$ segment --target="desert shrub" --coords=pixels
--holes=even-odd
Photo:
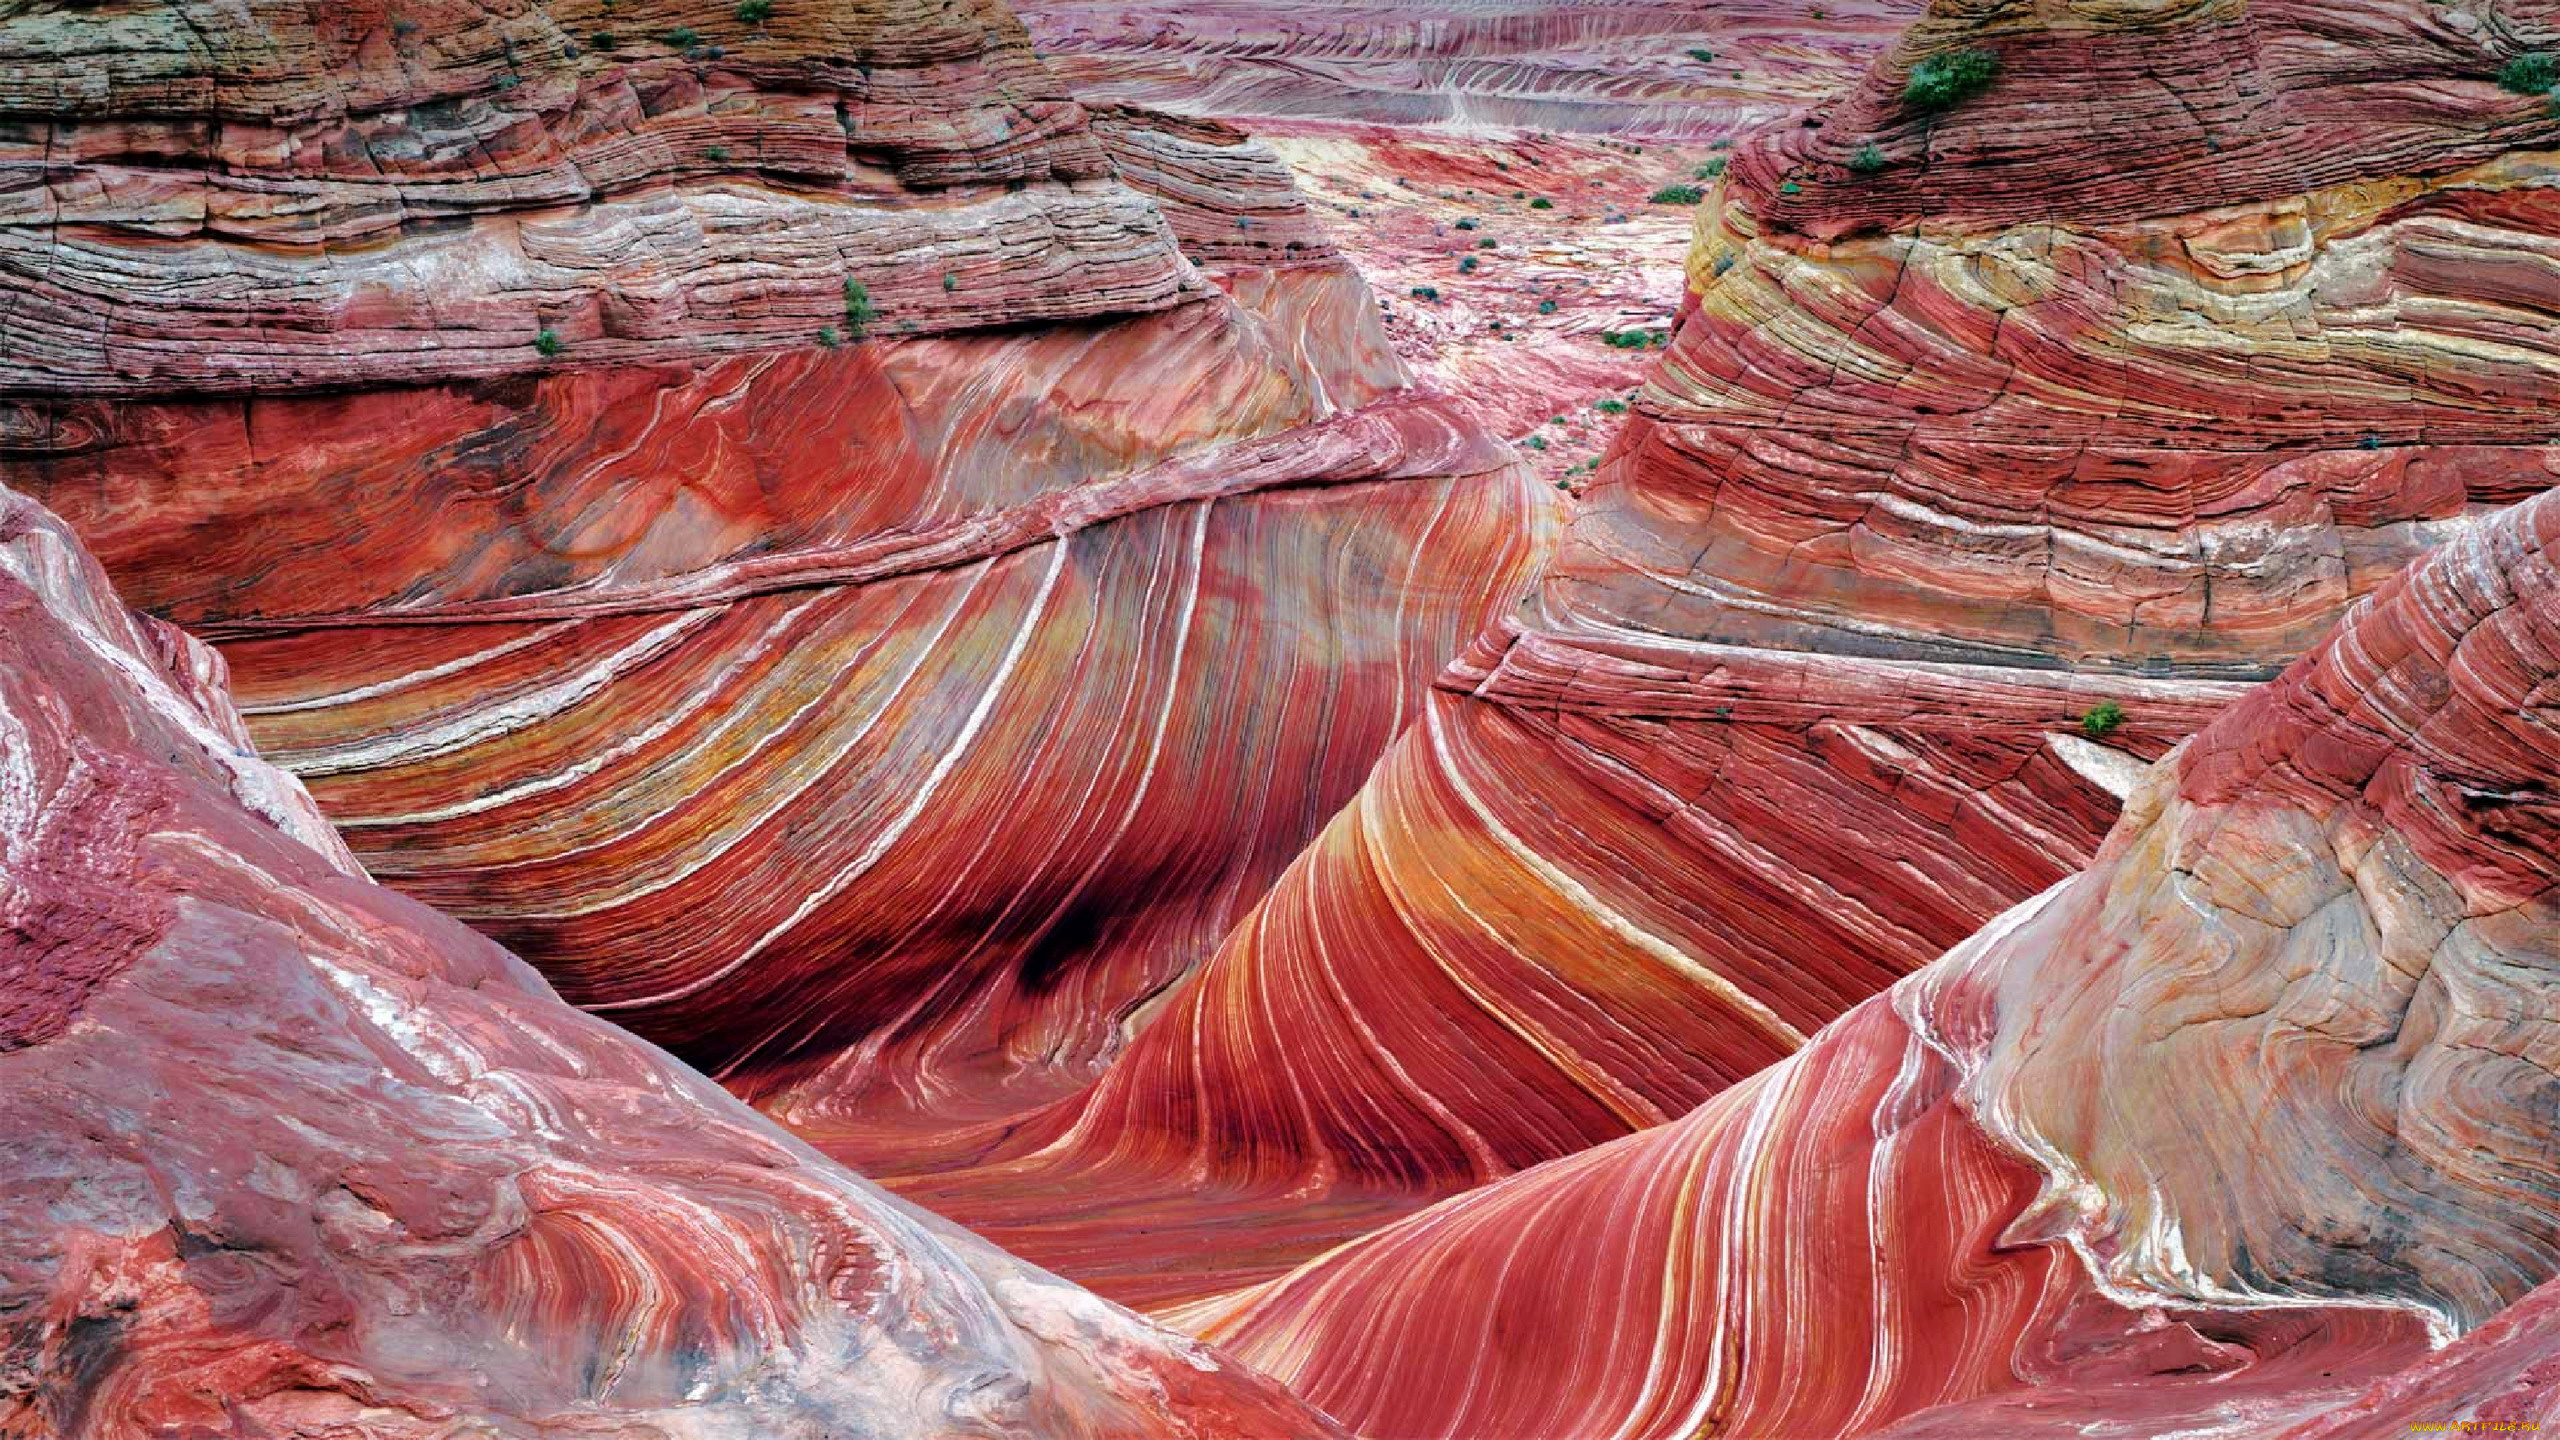
[[[1436,302],[1440,297],[1436,287],[1425,285],[1412,287],[1409,293],[1412,297],[1429,302]]]
[[[2126,716],[2121,706],[2115,702],[2107,701],[2094,706],[2080,717],[2079,726],[2084,735],[2092,739],[2102,739],[2120,727]]]
[[[833,349],[839,345],[839,333],[834,326],[821,326],[817,332],[817,341],[822,348]]]
[[[942,287],[946,293],[956,292],[959,287],[959,278],[955,272],[947,272],[943,278]]]
[[[1472,231],[1478,228],[1478,222],[1472,218],[1462,218],[1456,222],[1455,228],[1462,231]]]
[[[843,286],[846,328],[853,337],[859,338],[878,314],[868,294],[866,286],[859,279],[848,277]]]
[[[1716,58],[1711,50],[1703,48],[1693,48],[1686,52],[1689,57],[1703,64],[1711,62]]]
[[[1990,50],[1976,47],[1957,50],[1930,56],[1915,65],[1904,87],[1903,100],[1907,107],[1923,113],[1942,113],[1985,91],[1994,81],[2000,68],[1999,56]]]
[[[534,347],[538,353],[546,357],[557,356],[567,348],[565,343],[556,330],[546,327],[539,331],[533,342]]]
[[[772,0],[740,0],[733,12],[740,22],[751,25],[759,25],[771,17],[773,10]]]
[[[682,50],[692,48],[698,41],[698,33],[689,27],[679,26],[665,32],[662,38],[665,44],[671,48]]]
[[[1478,262],[1477,257],[1471,255],[1460,258],[1457,268],[1460,274],[1473,274],[1478,268]]]
[[[726,163],[730,158],[731,153],[727,147],[718,145],[707,147],[705,157],[710,161],[716,164]]]
[[[1658,189],[1651,197],[1651,203],[1662,205],[1697,205],[1704,197],[1704,193],[1697,185],[1675,184]]]
[[[1529,201],[1529,208],[1536,210],[1552,210],[1553,202],[1545,197],[1539,197]]]
[[[1888,163],[1879,146],[1871,141],[1862,145],[1848,161],[1848,167],[1853,173],[1864,176],[1878,173],[1887,168]]]
[[[1596,402],[1594,408],[1602,413],[1613,415],[1626,413],[1629,407],[1625,401],[1613,397],[1602,399]]]
[[[2503,88],[2515,93],[2527,95],[2545,95],[2560,85],[2560,58],[2546,52],[2530,52],[2510,58],[2499,72],[2498,81]]]

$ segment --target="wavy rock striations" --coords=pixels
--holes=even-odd
[[[1917,0],[1848,0],[1822,5],[1754,0],[1703,7],[1598,3],[1522,4],[1512,0],[1457,0],[1425,11],[1367,0],[1290,5],[1097,3],[1093,0],[1037,0],[1020,8],[1044,53],[1079,94],[1222,116],[1514,128],[1659,137],[1720,133],[1777,116],[1849,83],[1880,43],[1918,12]]]
[[[1436,1198],[1677,1116],[2088,861],[2144,767],[2257,677],[2300,655],[2353,601],[2432,546],[2552,482],[2552,348],[2530,277],[2560,240],[2530,117],[2477,74],[2464,102],[2507,128],[2395,120],[2356,176],[2284,162],[2257,141],[2173,187],[2091,189],[2096,159],[2055,140],[2056,115],[2085,129],[2113,90],[2158,90],[2134,60],[2146,36],[2204,92],[2273,122],[2362,89],[2370,58],[2342,56],[2303,11],[2143,8],[2111,21],[1950,9],[1924,21],[1832,112],[1746,140],[1704,211],[1681,330],[1580,502],[1533,604],[1452,671],[1369,785],[1104,1080],[962,1153],[967,1170],[891,1183],[1117,1295],[1171,1313]],[[1972,45],[2004,57],[1990,89],[1927,123],[1895,108],[1921,59]],[[2538,33],[2523,23],[2464,61],[2485,76]],[[1112,1196],[1093,1224],[1057,1220],[1056,1195]],[[2247,64],[2202,63],[2232,25],[2254,36]],[[1144,1255],[1105,1253],[1138,1218],[1168,1240]],[[1882,168],[1852,166],[1892,109]],[[2120,60],[2082,72],[2096,30]],[[1853,208],[1897,185],[1893,213]]]
[[[2434,1357],[2426,1338],[2474,1331],[2560,1273],[2560,1099],[2550,1062],[2560,930],[2560,495],[2519,506],[2418,564],[2353,613],[2328,642],[2153,768],[2095,864],[1682,1120],[1461,1196],[1192,1318],[1364,1435],[1755,1433],[2086,1433],[2085,1424],[2257,1434],[2294,1419],[2322,1433],[2347,1416],[2529,1413],[2549,1351],[2530,1339],[2531,1308]]]
[[[2160,665],[2255,676],[2306,650],[2342,608],[2477,512],[2544,489],[2554,470],[2555,293],[2543,278],[2560,239],[2547,184],[2560,121],[2496,83],[2503,58],[2560,36],[2560,8],[2504,10],[2498,28],[2450,6],[2127,6],[2068,18],[1942,6],[1818,122],[1748,142],[1701,214],[1690,314],[1555,572],[1575,610],[1646,628],[1730,641],[2031,664]],[[1997,58],[1990,88],[1942,113],[1921,113],[1902,94],[1916,66],[1960,52]]]
[[[849,279],[904,333],[1162,309],[1201,293],[1155,209],[1116,180],[1103,148],[1002,5],[782,4],[754,25],[705,0],[492,7],[470,0],[186,4],[17,8],[0,25],[0,265],[10,292],[0,390],[136,396],[497,376],[526,370],[543,335],[578,363],[660,361],[798,342],[842,319]]]
[[[918,1176],[884,1155],[887,1184],[1116,1298],[1162,1312],[1253,1282],[1428,1201],[1671,1119],[1795,1049],[1836,1016],[2084,863],[2145,764],[2230,699],[2231,687],[2188,682],[2101,683],[1941,666],[1624,643],[1602,653],[1527,634],[1461,663],[1363,789],[1193,980],[1091,1089],[993,1137],[966,1169]],[[2125,699],[2138,717],[2097,745],[2078,734],[2077,717],[2107,695]],[[1151,1243],[1132,1249],[1121,1238],[1142,1223]]]
[[[691,1070],[559,1000],[531,969],[465,928],[367,881],[297,785],[252,756],[214,655],[166,626],[127,613],[64,526],[21,497],[0,490],[0,1125],[10,1156],[0,1215],[0,1431],[14,1434],[719,1435],[1329,1435],[1334,1427],[1272,1385],[907,1207],[819,1158]]]
[[[635,170],[628,193],[774,203],[738,261],[818,286],[750,301],[709,253],[676,256],[671,269],[763,317],[740,329],[674,311],[663,343],[602,344],[565,322],[548,360],[525,342],[461,361],[419,332],[382,333],[325,364],[275,358],[249,395],[199,395],[214,367],[268,363],[155,310],[156,341],[189,357],[127,398],[67,360],[0,405],[0,473],[65,514],[136,603],[223,644],[261,750],[302,778],[375,875],[515,948],[566,994],[812,1122],[856,1111],[900,1138],[1035,1107],[1091,1078],[1153,999],[1200,961],[1359,784],[1446,658],[1526,585],[1548,524],[1523,471],[1447,397],[1417,391],[1379,328],[1373,296],[1317,232],[1274,156],[1228,127],[1063,100],[1000,8],[782,7],[752,34],[709,6],[580,19],[538,45],[475,10],[481,29],[423,27],[443,68],[385,62],[377,101],[422,125],[418,86],[496,86],[488,67],[514,43],[530,115],[484,166],[571,152],[579,96],[668,74],[730,85],[713,109],[729,167]],[[335,151],[365,96],[300,96],[205,65],[252,64],[223,46],[170,59],[178,79],[90,73],[98,13],[5,22],[72,131],[175,108],[226,145],[251,101],[299,138],[258,171],[323,214],[423,204],[400,166],[375,163],[405,199],[347,186]],[[495,209],[368,230],[359,262],[408,299],[479,303],[428,274],[445,250],[538,224],[611,236],[613,256],[644,253],[613,212],[624,190],[541,191],[538,223],[514,184],[476,190]],[[330,254],[333,220],[244,239],[214,226],[161,234],[128,219],[76,239],[224,274],[235,303],[280,333],[303,292],[232,252]],[[1125,210],[1109,252],[1165,282],[1136,288],[1071,264],[1091,206]],[[821,245],[839,218],[913,245],[913,275]],[[114,188],[131,155],[104,140],[60,160],[57,187]],[[791,170],[750,142],[818,101],[831,149],[803,134]],[[1018,208],[1036,245],[966,260],[942,231],[990,243]],[[340,32],[286,5],[260,23],[323,48]],[[620,270],[575,277],[608,310],[642,293]],[[879,312],[859,345],[842,284],[850,272]],[[657,166],[648,124],[614,139]]]

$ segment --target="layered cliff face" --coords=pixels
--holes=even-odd
[[[754,26],[715,6],[619,6],[611,14],[352,16],[282,5],[143,69],[117,11],[10,18],[5,34],[45,82],[9,104],[54,107],[45,195],[188,186],[296,195],[293,224],[171,226],[44,201],[50,275],[93,255],[218,276],[245,335],[208,330],[186,284],[78,331],[97,352],[29,350],[0,444],[0,469],[70,518],[136,603],[224,644],[260,748],[304,779],[375,875],[516,948],[567,994],[758,1094],[922,1130],[1029,1108],[1092,1076],[1151,998],[1196,965],[1357,785],[1443,661],[1525,585],[1547,523],[1524,473],[1447,398],[1414,390],[1357,275],[1322,238],[1273,155],[1228,127],[1065,100],[1002,10],[780,6]],[[541,255],[555,231],[585,237],[613,262],[533,273],[487,254]],[[711,238],[635,225],[626,205],[747,217]],[[419,304],[487,318],[489,343],[463,347],[400,317]],[[344,93],[293,90],[325,60],[364,80]],[[253,157],[204,163],[261,125],[277,130]]]
[[[2260,673],[2307,648],[2339,610],[2474,512],[2539,491],[2553,474],[2553,293],[2543,278],[2560,224],[2547,199],[2545,146],[2560,133],[2544,99],[2501,88],[2502,63],[2560,34],[2554,8],[2272,5],[2135,5],[2060,18],[2022,6],[1940,7],[1820,121],[1747,144],[1701,216],[1692,313],[1578,525],[1557,579],[1577,613],[1702,638],[2005,661]],[[1956,55],[1997,67],[1986,89],[1940,111],[1906,96],[1915,73]]]
[[[1150,205],[1118,183],[1096,138],[1002,6],[771,4],[758,22],[700,0],[496,6],[465,0],[244,4],[19,7],[0,19],[0,111],[13,121],[0,144],[0,270],[12,293],[0,389],[121,396],[518,374],[545,333],[580,363],[650,361],[768,347],[843,325],[849,277],[901,333],[1161,309],[1199,293]]]
[[[1364,1435],[1791,1433],[2085,1433],[2087,1423],[2255,1434],[2296,1419],[2325,1434],[2345,1415],[2530,1414],[2549,1356],[2523,1309],[2463,1347],[2428,1357],[2428,1340],[2471,1332],[2560,1273],[2560,1146],[2549,1044],[2560,949],[2560,496],[2544,496],[2433,555],[2357,610],[2317,652],[2235,705],[2145,779],[2096,864],[1834,1024],[1801,1052],[1676,1122],[1456,1198],[1194,1318]]]
[[[298,785],[252,756],[213,652],[124,608],[66,528],[25,499],[0,489],[0,1126],[9,1153],[0,1254],[0,1433],[72,1436],[176,1433],[430,1435],[1326,1435],[1338,1431],[1276,1387],[903,1205],[825,1161],[667,1055],[563,1003],[530,968],[467,929],[367,881]]]
[[[1854,0],[1814,5],[1778,0],[1700,7],[1464,0],[1424,11],[1367,0],[1291,5],[1101,4],[1088,0],[1037,0],[1019,7],[1044,53],[1078,93],[1225,116],[1527,129],[1665,137],[1722,133],[1735,124],[1773,119],[1850,83],[1876,45],[1919,12],[1918,0]]]

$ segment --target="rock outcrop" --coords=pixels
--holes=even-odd
[[[1455,0],[1426,12],[1373,0],[1338,0],[1288,6],[1033,0],[1019,9],[1045,54],[1080,96],[1130,101],[1225,117],[1510,128],[1659,137],[1720,133],[1738,125],[1770,120],[1850,83],[1877,47],[1917,13],[1918,0],[1745,0],[1708,7],[1595,3],[1591,0],[1526,6],[1502,0]]]
[[[2299,9],[2150,8],[2102,20],[1942,6],[1836,108],[1746,139],[1703,208],[1683,324],[1576,508],[1536,598],[1453,669],[1369,785],[1104,1080],[967,1153],[967,1169],[891,1183],[1131,1301],[1174,1313],[1436,1198],[1661,1122],[1797,1048],[1831,1019],[2086,863],[2145,767],[2238,692],[2303,653],[2356,597],[2484,514],[2550,487],[2554,335],[2525,280],[2560,240],[2520,99],[2497,99],[2499,59],[2540,32],[2479,38],[2463,103],[2507,128],[2410,119],[2350,175],[2274,161],[2258,143],[2172,187],[2083,184],[2101,152],[2052,144],[2056,115],[2091,128],[2113,88],[2153,95],[2137,40],[2177,41],[2214,113],[2302,116],[2369,73]],[[1901,97],[1916,64],[1971,47],[2002,57],[1989,89],[1924,123]],[[1107,1222],[1060,1224],[1036,1196],[1111,1195]],[[1139,1217],[1166,1241],[1144,1256],[1108,1257],[1106,1227]],[[2235,25],[2255,37],[2230,67],[2200,63]],[[1889,182],[1901,211],[1857,211],[1857,197]],[[2120,64],[2082,65],[2109,29]],[[1888,164],[1855,166],[1873,133]],[[2010,134],[2040,116],[2042,149]]]
[[[1373,296],[1319,234],[1273,156],[1228,127],[1066,100],[1001,8],[782,5],[744,33],[726,5],[551,9],[539,35],[474,6],[379,26],[294,4],[256,12],[278,60],[226,20],[142,74],[102,10],[9,18],[0,34],[30,60],[23,104],[55,107],[51,190],[131,190],[145,118],[163,116],[184,184],[292,192],[301,220],[254,233],[152,226],[119,211],[19,232],[59,275],[87,254],[220,274],[250,333],[234,344],[166,306],[119,312],[97,364],[10,336],[0,475],[62,511],[137,604],[223,645],[260,749],[305,781],[375,875],[515,948],[565,993],[761,1097],[785,1093],[812,1124],[841,1109],[902,1133],[1033,1109],[1093,1077],[1150,1002],[1197,965],[1356,787],[1446,659],[1522,590],[1546,539],[1546,509],[1511,456],[1447,397],[1417,390],[1379,328]],[[646,333],[547,321],[561,348],[546,358],[524,325],[466,357],[404,322],[358,334],[279,266],[298,253],[350,288],[496,315],[479,287],[523,276],[473,261],[439,282],[453,246],[526,250],[534,230],[586,236],[614,261],[561,274],[569,307],[665,321]],[[616,207],[718,205],[755,219],[736,251],[655,254]],[[337,44],[376,57],[347,94],[294,91]],[[280,132],[255,165],[203,163],[255,121]],[[442,157],[432,185],[386,159],[351,181],[372,125],[392,159]],[[264,348],[273,334],[345,345],[316,358]],[[112,361],[144,341],[169,364],[131,374]],[[527,176],[603,175],[614,184],[544,189]],[[670,307],[625,264],[667,267]],[[837,239],[858,232],[894,249],[894,264]]]
[[[1104,149],[1001,4],[779,4],[754,23],[708,0],[492,6],[472,0],[18,7],[0,21],[0,276],[7,280],[0,391],[139,396],[518,375],[551,350],[564,367],[691,358],[799,342],[845,322],[848,282],[859,285],[889,331],[915,333],[1163,309],[1201,294],[1154,207],[1115,179]]]
[[[253,757],[213,652],[124,608],[66,528],[24,498],[0,490],[0,1240],[0,1434],[65,1437],[179,1433],[330,1435],[1332,1435],[1335,1428],[1273,1385],[907,1207],[833,1165],[665,1054],[561,1002],[534,971],[466,928],[369,882],[297,784]]]
[[[2548,1053],[2560,1009],[2560,496],[2543,496],[2432,555],[2353,612],[2330,640],[2153,768],[2094,865],[1832,1025],[1804,1050],[1677,1121],[1446,1202],[1194,1319],[1364,1435],[1690,1434],[1707,1422],[1735,1433],[2088,1433],[2086,1425],[2258,1434],[2295,1420],[2322,1434],[2349,1416],[2529,1412],[2549,1350],[2529,1337],[2532,1308],[2436,1357],[2427,1341],[2477,1330],[2560,1274],[2560,1099]]]

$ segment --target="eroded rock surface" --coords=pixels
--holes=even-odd
[[[2480,1328],[2560,1271],[2560,1151],[2549,1049],[2560,949],[2560,495],[2513,509],[2410,569],[2275,683],[2249,695],[2151,771],[2094,864],[1684,1119],[1459,1197],[1192,1318],[1366,1435],[1688,1434],[1709,1418],[1738,1432],[1965,1434],[2020,1423],[2036,1433],[2086,1433],[2087,1424],[2232,1434],[2385,1414],[2528,1415],[2549,1350],[2521,1336],[2538,1307],[2433,1358],[2427,1341]]]
[[[563,1003],[533,970],[468,929],[368,881],[295,782],[252,756],[213,652],[124,608],[65,527],[24,498],[0,489],[0,1145],[0,1432],[102,1437],[143,1433],[937,1436],[1334,1434],[1328,1422],[1268,1383],[899,1203],[817,1155],[667,1055]]]

